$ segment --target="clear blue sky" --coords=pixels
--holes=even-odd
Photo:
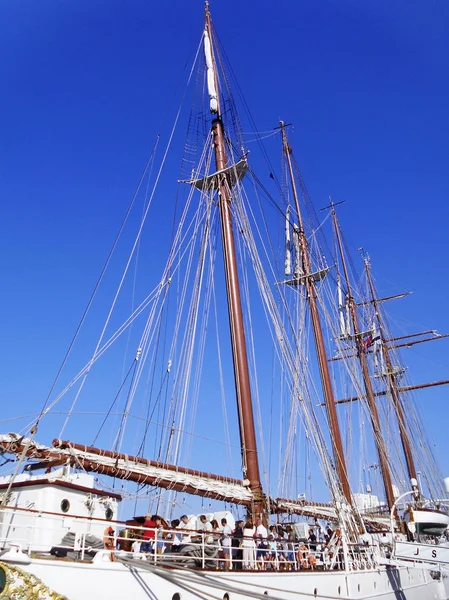
[[[203,1],[101,0],[3,0],[0,6],[0,189],[2,212],[0,231],[3,293],[0,300],[2,384],[0,394],[4,416],[35,411],[50,386],[144,164],[167,113],[167,102],[186,78],[185,68],[197,47],[203,26]],[[353,249],[363,245],[370,253],[378,288],[385,294],[413,290],[414,294],[391,310],[408,332],[421,328],[449,332],[448,295],[449,141],[449,4],[442,0],[421,2],[369,0],[289,0],[246,2],[211,0],[214,23],[260,131],[270,130],[281,118],[294,124],[291,141],[316,207],[326,205],[328,196],[347,201],[339,216]],[[423,394],[422,409],[428,415],[443,473],[449,475],[447,389]],[[448,342],[441,341],[405,354],[415,368],[414,381],[449,378]]]

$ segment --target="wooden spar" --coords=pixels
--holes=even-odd
[[[310,310],[320,374],[331,436],[331,441],[337,474],[344,495],[348,503],[352,505],[351,493],[338,418],[327,359],[317,302],[315,280],[311,277],[312,271],[310,258],[299,204],[299,200],[291,160],[291,151],[285,130],[285,124],[281,120],[280,127],[282,133],[283,147],[287,160],[292,189],[298,221],[298,229],[295,233],[299,238],[304,278]]]
[[[411,346],[426,342],[431,341],[442,339],[448,337],[449,337],[449,334],[438,334],[437,336],[433,336],[429,338],[407,342],[400,344],[395,344],[389,347],[393,349],[404,347],[411,347]]]
[[[409,392],[410,391],[443,385],[449,384],[449,380],[442,380],[438,381],[406,386],[396,388],[399,393]],[[351,402],[360,400],[361,398],[365,398],[365,396],[356,396],[342,399],[336,401],[336,404],[350,403]],[[386,389],[381,391],[373,393],[375,397],[385,396],[387,393]]]
[[[355,302],[352,292],[352,288],[346,263],[339,224],[336,216],[336,212],[333,204],[331,202],[331,209],[333,222],[342,266],[346,282],[348,303],[352,321],[357,354],[361,369],[374,435],[377,450],[383,479],[387,502],[389,510],[394,506],[395,498],[394,494],[386,449],[382,434],[380,420],[374,395],[374,393],[366,356],[363,345],[363,336],[359,325]]]
[[[411,294],[413,292],[405,292],[403,293],[386,297],[380,298],[377,300],[379,303],[396,299],[401,299]],[[356,304],[356,306],[364,306],[369,305],[373,303],[371,299],[367,301],[361,302]]]
[[[413,334],[408,335],[395,338],[385,339],[384,342],[389,349],[395,349],[403,347],[411,347],[418,344],[430,341],[434,341],[442,339],[449,337],[449,334],[436,334],[432,331],[424,332]],[[416,337],[427,334],[428,333],[433,333],[432,337],[421,339],[419,340],[407,341],[401,344],[390,344],[398,340],[406,339]],[[356,354],[347,354],[342,356],[335,356],[329,359],[328,358],[328,362],[332,362],[341,360],[345,360],[356,356]],[[368,348],[368,352],[372,352]]]
[[[83,452],[120,460],[125,460],[129,463],[132,463],[159,468],[169,471],[181,473],[198,477],[202,477],[219,481],[238,484],[242,482],[236,479],[213,474],[161,462],[107,450],[75,443],[65,440],[54,439],[52,443],[53,447],[58,449],[65,450],[74,449]]]
[[[263,514],[265,507],[265,501],[260,479],[255,429],[243,319],[232,219],[230,186],[226,175],[223,173],[218,176],[218,199],[222,237],[229,318],[239,421],[242,456],[245,473],[254,496],[253,517]],[[213,120],[212,127],[213,142],[215,155],[216,170],[221,171],[227,167],[227,161],[224,137],[224,131],[221,115],[220,98],[212,32],[210,12],[206,1],[206,29],[210,37],[212,60],[213,65],[218,108],[217,117]]]
[[[31,444],[26,450],[26,457],[40,461],[39,466],[46,468],[67,464],[84,470],[138,483],[216,499],[242,505],[250,505],[252,501],[252,495],[239,480],[176,466],[115,452],[59,440],[53,440],[53,448]],[[0,449],[6,453],[21,454],[26,446],[26,440],[11,442],[0,442]]]
[[[442,335],[438,334],[435,330],[426,330],[428,331],[419,332],[417,333],[394,337],[392,338],[386,339],[386,343],[395,342],[401,340],[406,339],[432,334],[434,337],[430,339],[437,339],[440,337],[446,337],[444,336],[448,334]]]
[[[409,438],[405,423],[404,413],[400,399],[395,375],[389,353],[389,348],[385,340],[384,328],[376,293],[370,271],[370,265],[368,259],[365,259],[365,268],[368,284],[370,289],[371,297],[375,311],[379,329],[381,345],[387,371],[387,376],[389,389],[393,402],[399,427],[400,435],[410,480],[411,479],[417,479],[417,474],[412,452]]]

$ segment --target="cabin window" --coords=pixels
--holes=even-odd
[[[338,589],[338,594],[341,595],[341,586],[339,586]]]
[[[69,511],[70,507],[70,503],[68,499],[62,499],[60,507],[62,512],[66,513]]]
[[[105,512],[105,516],[106,520],[112,520],[112,519],[114,515],[113,510],[109,507],[108,507]]]
[[[181,595],[178,593],[174,593],[172,597],[172,600],[181,600]]]
[[[223,600],[229,600],[229,594],[227,593],[226,592],[223,596]]]

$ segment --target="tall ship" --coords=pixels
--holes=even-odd
[[[295,157],[290,124],[280,120],[267,135],[280,160],[270,158],[258,132],[256,150],[249,147],[238,105],[246,106],[216,32],[207,2],[204,26],[181,105],[164,146],[158,135],[135,193],[46,399],[38,407],[39,412],[21,431],[0,434],[3,465],[0,481],[0,598],[70,599],[237,600],[268,597],[281,600],[334,599],[432,600],[449,598],[448,492],[412,397],[424,388],[444,386],[448,380],[414,383],[400,356],[401,349],[428,342],[441,344],[447,335],[431,330],[397,334],[389,324],[386,308],[408,294],[379,295],[369,254],[362,249],[358,258],[349,255],[340,218],[348,208],[330,198],[326,206],[314,207]],[[182,160],[177,173],[172,154]],[[257,131],[248,111],[246,121]]]

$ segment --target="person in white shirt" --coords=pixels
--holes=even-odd
[[[179,552],[181,545],[181,535],[176,532],[179,527],[180,521],[179,519],[173,519],[170,524],[170,531],[166,539],[169,540],[168,551],[171,552]]]
[[[179,530],[190,530],[191,528],[189,517],[186,515],[182,515],[180,519],[180,522],[177,528]],[[187,544],[191,542],[191,536],[189,531],[188,533],[184,533],[183,532],[181,542],[182,540],[182,544]]]
[[[225,569],[229,571],[230,565],[231,543],[232,531],[231,527],[227,524],[227,520],[223,517],[221,521],[222,529],[222,539],[221,543],[222,545],[225,562]]]
[[[212,544],[213,540],[212,531],[212,527],[211,523],[207,521],[206,515],[202,515],[199,517],[200,523],[196,531],[201,532],[201,533],[204,538],[204,544]]]
[[[267,540],[268,534],[267,528],[263,524],[261,518],[256,518],[256,531],[255,535],[257,547],[257,552],[256,557],[260,564],[261,568],[264,568],[265,564],[264,562],[265,556],[267,552],[268,546]]]

